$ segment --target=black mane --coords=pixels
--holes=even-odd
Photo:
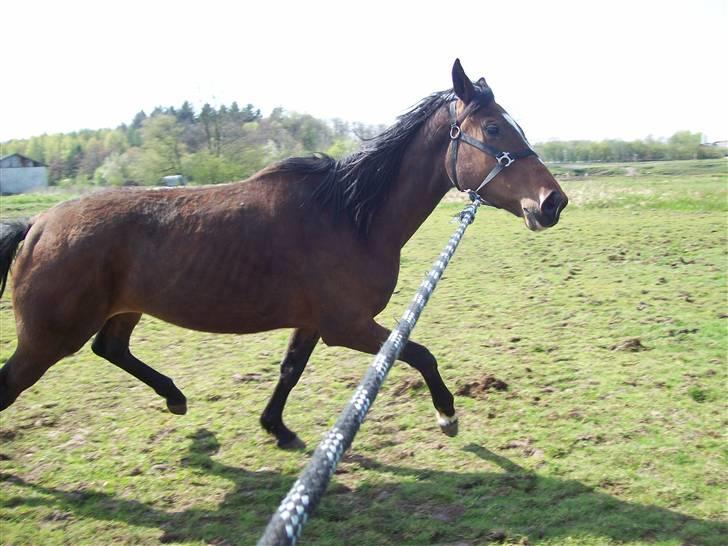
[[[374,138],[366,141],[360,150],[338,161],[324,154],[318,154],[307,157],[294,157],[281,161],[274,169],[279,172],[288,172],[303,175],[324,175],[313,193],[312,198],[322,208],[330,210],[336,218],[343,216],[349,219],[362,237],[366,237],[373,217],[386,198],[399,169],[405,151],[414,136],[427,120],[441,107],[454,99],[452,89],[432,94],[421,101],[410,110],[399,117],[396,123]],[[478,103],[484,104],[493,100],[493,95],[489,88],[476,85]]]

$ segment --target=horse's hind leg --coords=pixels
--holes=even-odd
[[[437,421],[443,433],[449,436],[456,436],[458,432],[458,419],[454,406],[454,398],[445,384],[438,370],[437,360],[427,348],[413,341],[408,341],[400,354],[399,359],[405,362],[420,372],[428,387],[437,416]]]
[[[23,391],[34,385],[51,366],[69,353],[58,352],[53,353],[42,350],[30,349],[31,345],[19,343],[17,349],[0,370],[0,412],[12,404]]]
[[[269,401],[259,420],[264,429],[276,437],[278,447],[286,449],[306,447],[304,443],[290,430],[284,424],[282,418],[283,410],[289,394],[298,381],[319,338],[318,332],[314,330],[295,329],[291,336],[286,354],[281,363],[279,380]]]
[[[133,313],[126,313],[109,318],[97,335],[92,345],[92,349],[95,353],[124,370],[152,388],[157,394],[166,399],[168,410],[173,413],[181,415],[186,413],[187,409],[186,398],[169,377],[158,372],[138,359],[130,352],[129,345],[131,333],[141,318],[141,314]]]
[[[436,359],[427,348],[413,341],[408,341],[400,353],[398,359],[405,362],[420,372],[428,387],[437,415],[437,421],[443,433],[449,436],[455,436],[458,432],[458,419],[454,406],[454,398],[439,373]],[[390,334],[389,330],[371,320],[357,327],[349,325],[347,329],[340,323],[328,336],[324,334],[323,340],[329,345],[338,345],[373,354],[377,353]]]

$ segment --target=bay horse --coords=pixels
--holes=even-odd
[[[0,295],[12,267],[17,349],[0,370],[0,410],[7,408],[57,361],[79,350],[95,334],[91,350],[150,386],[176,415],[187,413],[187,400],[171,379],[136,358],[129,350],[130,337],[143,312],[182,327],[209,332],[243,334],[291,327],[293,331],[280,367],[280,378],[259,420],[281,447],[302,447],[302,441],[282,423],[283,408],[318,341],[375,354],[390,332],[373,320],[386,306],[397,283],[401,249],[452,186],[524,219],[527,227],[534,231],[555,225],[568,199],[555,179],[536,155],[517,124],[496,101],[484,78],[472,82],[457,59],[452,68],[453,89],[429,95],[356,153],[338,161],[323,155],[288,159],[268,167],[243,182],[198,188],[122,189],[103,191],[57,205],[27,221],[3,224],[0,233]],[[399,358],[419,371],[427,383],[442,431],[453,436],[458,430],[453,396],[439,374],[435,357],[423,346],[409,340]]]

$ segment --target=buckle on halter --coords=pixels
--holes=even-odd
[[[516,160],[512,158],[511,158],[509,153],[507,152],[502,152],[502,153],[495,157],[499,164],[504,168],[509,166]]]
[[[461,129],[459,125],[456,123],[452,123],[450,127],[450,139],[452,140],[456,140],[460,137],[461,133]]]

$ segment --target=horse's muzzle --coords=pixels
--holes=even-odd
[[[536,219],[541,226],[545,228],[554,226],[559,221],[560,213],[568,205],[568,198],[562,191],[552,191],[542,202],[539,210],[536,215]]]
[[[530,205],[523,206],[523,217],[528,228],[533,231],[539,231],[553,226],[559,221],[560,213],[568,203],[568,199],[564,193],[560,191],[551,191],[539,205],[530,200]]]

